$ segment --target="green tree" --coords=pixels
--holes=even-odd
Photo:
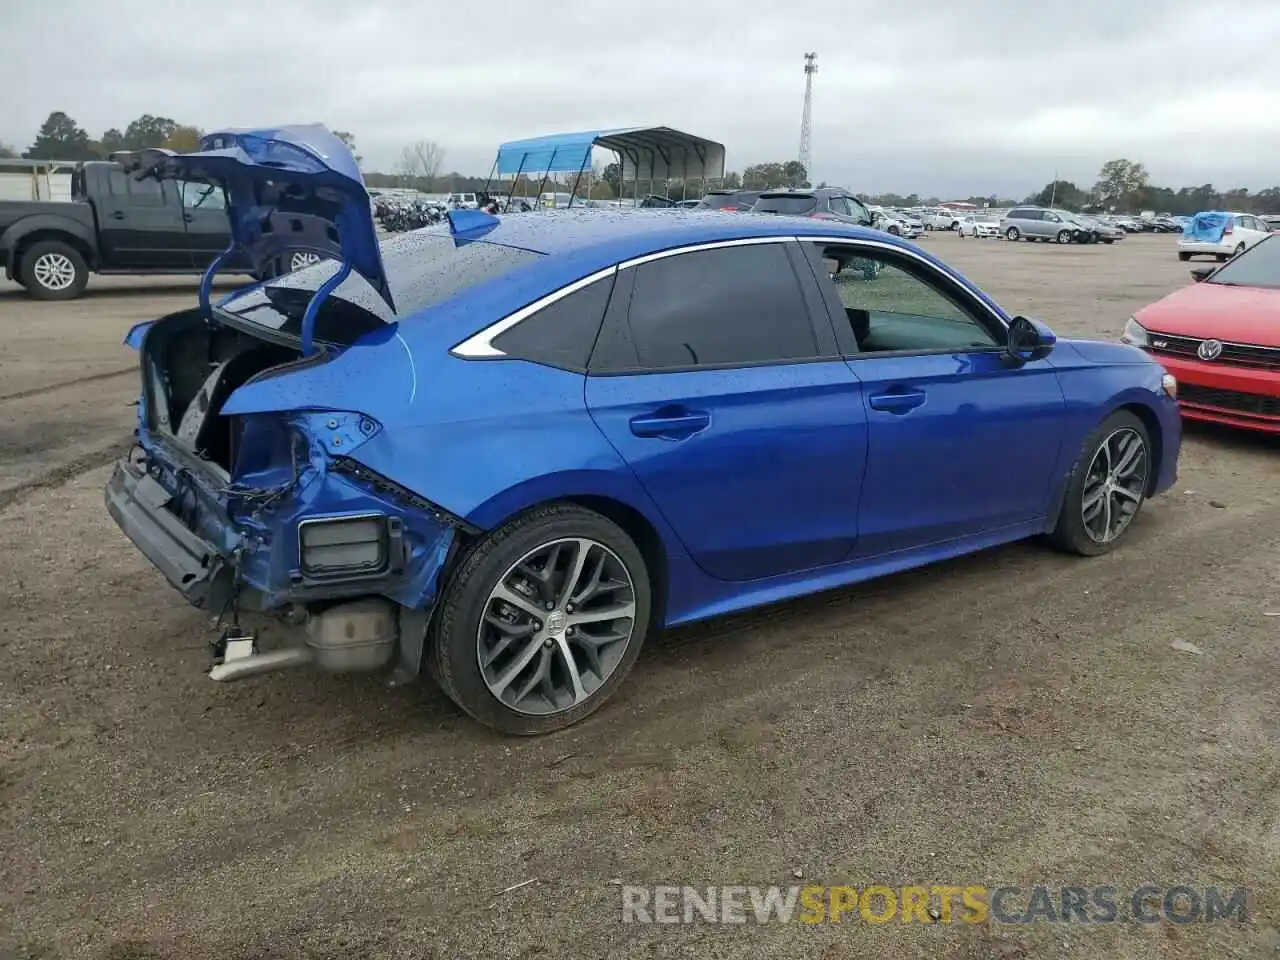
[[[622,171],[620,165],[616,162],[605,165],[601,175],[601,180],[608,185],[613,197],[620,197],[622,186]]]
[[[194,126],[182,125],[176,125],[163,144],[164,148],[180,153],[189,153],[199,151],[202,132]]]
[[[123,136],[124,149],[133,150],[163,146],[178,126],[177,122],[169,118],[144,114],[128,124]]]
[[[1103,206],[1125,209],[1132,209],[1137,194],[1148,186],[1149,176],[1143,165],[1122,158],[1106,162],[1100,170],[1094,190]]]
[[[92,159],[97,155],[94,146],[85,130],[79,127],[72,118],[62,111],[55,111],[50,114],[39,130],[33,144],[24,152],[23,157],[29,159],[49,159],[75,161]]]
[[[1063,180],[1058,180],[1047,184],[1039,192],[1028,197],[1026,202],[1040,206],[1052,206],[1077,210],[1086,205],[1089,199],[1088,193],[1080,189],[1072,182]]]
[[[106,156],[117,151],[128,149],[126,143],[124,134],[117,128],[111,128],[106,131],[100,141],[101,148]]]

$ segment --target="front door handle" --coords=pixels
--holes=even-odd
[[[922,405],[925,401],[926,397],[922,391],[904,390],[871,395],[868,402],[872,409],[897,414],[904,414]]]
[[[117,220],[121,220],[125,219],[125,212],[118,210],[111,212],[111,217]]]
[[[680,407],[665,407],[651,413],[635,417],[630,420],[630,429],[634,436],[645,438],[681,439],[703,431],[710,423],[710,415],[704,411],[698,411]]]

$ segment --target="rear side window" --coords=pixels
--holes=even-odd
[[[692,252],[662,259],[637,267],[627,320],[640,367],[647,370],[753,364],[811,359],[820,355],[815,334],[799,282],[783,244],[761,244]]]
[[[615,275],[611,274],[550,304],[494,339],[493,345],[508,356],[579,373],[585,372],[614,285]]]
[[[761,196],[752,208],[753,212],[762,212],[789,215],[796,215],[803,214],[816,210],[818,205],[817,200],[813,195],[772,195],[766,194]]]
[[[722,209],[730,207],[735,207],[739,204],[736,196],[732,194],[709,194],[702,199],[701,206],[707,209]]]

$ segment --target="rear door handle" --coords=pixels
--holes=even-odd
[[[184,213],[182,217],[184,222],[188,223],[192,222],[194,218],[192,214],[188,213]]]
[[[920,406],[925,402],[926,397],[923,391],[907,390],[892,392],[888,392],[870,396],[869,405],[875,410],[899,414],[904,414]]]
[[[680,439],[693,435],[705,429],[710,423],[710,415],[703,411],[696,411],[682,408],[663,408],[648,414],[635,417],[630,420],[630,429],[634,436],[645,438]]]
[[[111,212],[110,216],[114,219],[119,220],[123,220],[126,216],[124,212],[119,210]]]

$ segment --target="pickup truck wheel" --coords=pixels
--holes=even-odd
[[[35,244],[23,252],[21,262],[21,283],[32,297],[43,300],[64,300],[79,297],[87,285],[89,273],[88,266],[79,252],[69,245],[59,241],[43,241]]]
[[[428,641],[429,672],[455,704],[481,723],[508,734],[533,735],[564,728],[594,712],[620,685],[636,659],[648,628],[651,584],[643,555],[625,532],[604,516],[572,504],[553,504],[527,512],[482,539],[460,563],[443,592]]]
[[[289,254],[286,261],[289,273],[315,264],[321,261],[321,257],[317,254],[310,251],[295,251]]]

